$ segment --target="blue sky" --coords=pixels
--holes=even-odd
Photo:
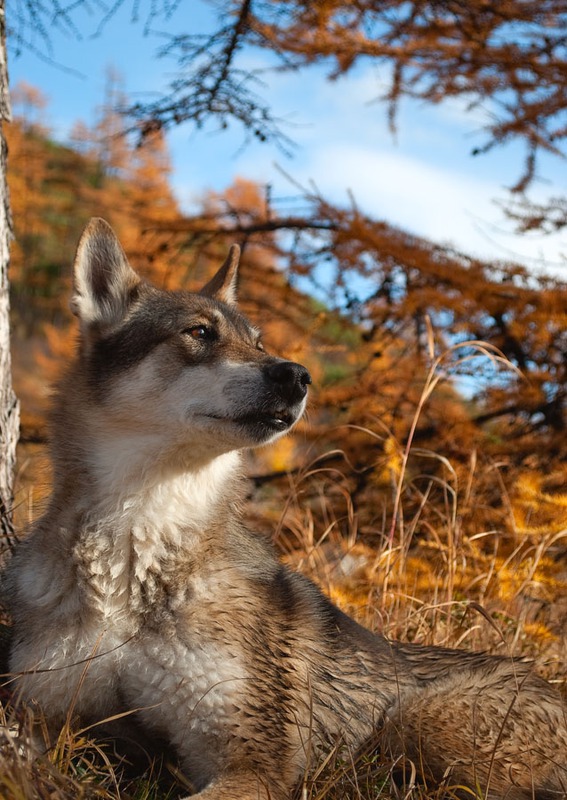
[[[543,268],[567,278],[567,241],[565,236],[516,235],[494,201],[506,198],[505,187],[514,183],[521,171],[522,146],[509,146],[475,158],[469,155],[473,147],[482,143],[482,111],[469,112],[463,103],[454,101],[435,108],[407,100],[402,106],[395,139],[388,128],[384,106],[374,101],[384,87],[385,73],[370,66],[338,81],[327,83],[320,67],[300,74],[266,74],[265,96],[270,99],[275,115],[289,122],[288,132],[297,145],[293,158],[286,157],[275,146],[254,141],[243,147],[244,132],[235,125],[220,133],[213,122],[207,129],[197,131],[188,126],[177,127],[168,137],[173,166],[172,182],[183,207],[189,210],[206,189],[223,190],[237,175],[272,184],[275,197],[296,194],[278,169],[278,165],[303,186],[313,182],[328,199],[347,204],[350,190],[363,211],[432,240],[451,243],[465,252],[489,259],[516,260],[536,269]],[[49,100],[47,120],[57,139],[64,141],[78,118],[90,125],[103,98],[106,68],[112,66],[122,75],[125,89],[132,99],[148,98],[164,90],[175,71],[175,63],[155,56],[164,39],[155,33],[144,35],[143,21],[131,22],[131,4],[126,3],[98,36],[92,36],[98,22],[85,11],[77,20],[84,37],[79,40],[52,32],[53,59],[62,66],[58,69],[27,50],[19,56],[9,50],[9,68],[12,85],[22,79],[40,88]],[[539,198],[566,192],[567,165],[551,158],[541,162],[540,175],[532,196]],[[197,0],[181,4],[169,23],[169,30],[199,32],[209,25],[208,6]],[[268,64],[265,55],[252,51],[243,55],[249,66],[260,67]],[[10,0],[6,9],[10,24]]]

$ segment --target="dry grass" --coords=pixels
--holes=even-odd
[[[289,565],[314,578],[337,604],[368,627],[376,628],[393,637],[430,644],[488,650],[503,654],[536,656],[547,675],[564,681],[565,641],[564,621],[567,574],[563,557],[567,547],[567,530],[562,496],[557,496],[556,520],[539,530],[521,531],[517,528],[518,507],[523,499],[508,500],[509,518],[502,530],[480,530],[470,537],[462,529],[463,515],[458,504],[458,490],[448,479],[444,487],[445,509],[435,508],[436,527],[432,528],[430,520],[419,518],[427,510],[427,496],[418,512],[407,518],[399,537],[391,539],[386,530],[369,545],[358,530],[355,513],[332,517],[333,499],[344,498],[347,480],[335,468],[330,476],[325,469],[307,471],[293,484],[289,502],[276,539]],[[324,524],[313,511],[315,503],[327,503]],[[473,474],[467,489],[469,507],[475,504]],[[319,472],[321,487],[313,491],[314,472]],[[308,495],[311,502],[295,501]]]

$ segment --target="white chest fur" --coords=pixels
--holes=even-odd
[[[116,696],[122,675],[138,675],[140,698],[132,705],[165,704],[168,696],[175,707],[174,685],[182,692],[191,692],[195,704],[231,704],[220,687],[242,677],[234,657],[209,645],[164,643],[165,628],[174,631],[177,617],[195,591],[192,562],[203,562],[207,539],[203,532],[217,512],[221,489],[239,457],[233,453],[216,459],[206,470],[162,479],[138,492],[107,498],[94,506],[78,531],[40,523],[19,560],[12,579],[26,606],[26,624],[35,629],[24,644],[13,649],[12,669],[31,671],[21,684],[25,697],[34,698],[61,718],[73,704],[78,712],[94,717],[116,712]],[[152,646],[143,629],[161,627],[161,645]],[[209,585],[203,590],[210,596],[219,588]],[[172,669],[177,660],[185,666],[181,672]],[[58,681],[53,681],[51,670],[58,670]],[[38,537],[45,546],[39,548],[33,537]]]

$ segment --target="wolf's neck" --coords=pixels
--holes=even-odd
[[[85,479],[80,482],[80,497],[75,499],[79,508],[87,512],[89,527],[108,524],[125,528],[134,525],[156,531],[173,532],[177,529],[203,530],[232,496],[235,480],[239,475],[240,453],[235,451],[216,455],[200,453],[185,446],[178,451],[160,452],[154,448],[150,436],[142,446],[138,435],[135,450],[127,438],[115,439],[113,446],[93,447],[89,455],[89,466],[85,473]],[[72,470],[67,470],[67,487],[74,482]]]
[[[73,581],[79,581],[81,591],[68,598],[84,610],[89,608],[106,619],[112,618],[118,624],[125,609],[143,610],[153,603],[165,602],[164,597],[177,593],[180,598],[187,584],[187,565],[205,552],[213,558],[222,554],[226,539],[227,522],[239,494],[239,453],[231,452],[184,470],[154,462],[144,469],[119,473],[111,469],[104,480],[98,472],[89,472],[73,481],[72,470],[68,469],[59,490],[54,493],[48,512],[39,524],[38,535],[47,535],[52,543],[54,530],[73,551]],[[62,592],[69,586],[65,581],[53,582],[52,574],[60,574],[59,548],[52,548],[52,569],[44,565],[43,570],[49,585],[35,587],[39,595],[50,595],[54,609],[65,607]],[[184,581],[179,581],[179,571],[184,571]]]

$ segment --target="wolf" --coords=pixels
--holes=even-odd
[[[311,377],[304,366],[266,353],[257,330],[236,309],[236,285],[239,251],[234,244],[224,264],[199,293],[160,290],[141,278],[130,265],[112,228],[102,219],[92,219],[81,238],[75,261],[72,306],[80,327],[78,350],[57,390],[52,415],[53,491],[46,511],[18,547],[4,575],[3,592],[14,624],[9,666],[23,701],[40,705],[53,737],[67,721],[90,726],[120,715],[133,736],[167,743],[199,800],[285,800],[314,761],[337,745],[354,751],[373,738],[399,763],[415,763],[425,777],[468,789],[468,797],[549,799],[567,796],[567,729],[565,708],[558,693],[521,660],[392,641],[362,627],[338,609],[308,579],[282,566],[268,542],[242,524],[241,451],[270,443],[290,430],[303,413]]]

